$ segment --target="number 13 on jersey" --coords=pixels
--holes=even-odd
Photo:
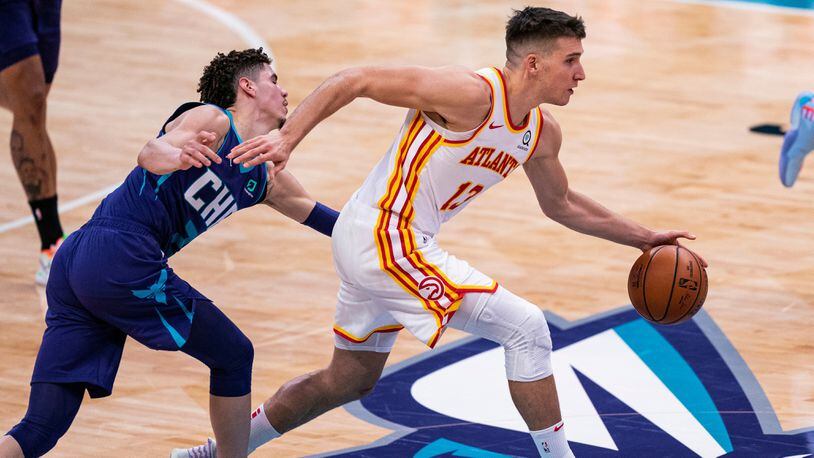
[[[474,197],[484,189],[484,186],[479,184],[473,186],[471,182],[465,182],[460,185],[457,190],[443,205],[440,209],[442,211],[452,211],[465,203]]]

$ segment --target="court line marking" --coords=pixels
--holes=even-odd
[[[272,60],[272,68],[276,69],[275,64],[276,60],[268,43],[247,24],[236,16],[203,0],[176,0],[176,1],[201,12],[209,16],[225,26],[237,35],[251,47],[263,47],[265,51]],[[59,205],[59,213],[61,214],[103,198],[118,187],[122,183],[120,182],[94,192]],[[33,216],[29,215],[0,225],[0,234],[35,222]]]
[[[67,202],[59,206],[59,213],[63,213],[100,199],[104,197],[118,187],[120,184],[117,183],[95,192]],[[34,222],[33,216],[31,215],[0,225],[0,234],[11,230]]]
[[[268,43],[247,24],[236,16],[231,13],[209,3],[204,0],[175,0],[178,2],[200,11],[206,14],[220,22],[241,38],[244,42],[253,47],[263,47],[269,57],[272,61],[272,67],[276,72],[275,64],[276,60]]]

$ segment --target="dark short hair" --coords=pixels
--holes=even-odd
[[[261,47],[256,49],[248,49],[240,51],[232,50],[228,54],[218,53],[214,59],[204,68],[197,90],[200,94],[200,102],[211,103],[223,108],[227,108],[235,104],[238,84],[241,77],[254,77],[259,69],[265,64],[270,64],[271,60]]]
[[[506,28],[506,56],[510,61],[512,55],[518,55],[517,48],[531,41],[553,41],[561,37],[572,37],[582,39],[586,36],[584,23],[581,17],[569,15],[563,12],[543,7],[527,7],[521,10],[514,10],[514,13],[507,23]]]

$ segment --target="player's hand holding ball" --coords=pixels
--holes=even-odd
[[[693,235],[685,232],[671,231],[655,234],[652,244],[643,246],[644,252],[635,262],[629,274],[628,283],[628,291],[631,302],[640,315],[647,320],[659,324],[678,324],[691,318],[702,306],[706,298],[708,287],[708,278],[705,268],[707,264],[703,258],[677,243],[678,238],[696,239]]]

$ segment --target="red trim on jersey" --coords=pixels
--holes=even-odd
[[[530,159],[536,150],[541,136],[544,124],[544,118],[541,110],[539,106],[536,109],[538,113],[539,123],[538,121],[537,131],[535,136],[535,140],[533,145],[530,149],[526,161]]]
[[[490,96],[491,98],[489,111],[486,117],[479,127],[477,127],[475,131],[468,139],[460,140],[449,140],[445,139],[446,144],[459,146],[468,143],[478,135],[486,125],[491,118],[494,112],[494,107],[496,98],[495,89],[491,82],[488,79],[481,75],[476,73],[478,77],[484,80],[488,85],[490,89]]]
[[[493,67],[500,79],[502,87],[503,95],[504,114],[510,128],[514,131],[521,131],[527,127],[529,123],[530,119],[530,112],[524,119],[524,121],[521,125],[517,126],[514,124],[511,118],[508,96],[507,91],[507,87],[505,79],[501,71],[497,68]]]

